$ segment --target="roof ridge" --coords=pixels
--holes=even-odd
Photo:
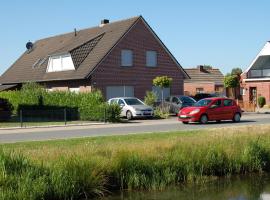
[[[64,36],[71,34],[74,34],[74,31],[72,31],[64,33],[51,36],[36,40],[35,42],[40,42],[44,40],[47,40],[53,38]],[[132,17],[125,19],[123,19],[111,22],[110,23],[106,25],[106,27],[117,23],[121,23],[125,21],[141,18],[142,16],[140,15],[138,16]],[[78,34],[80,33],[78,32],[85,31],[98,28],[102,28],[104,27],[100,27],[98,24],[98,26],[88,27],[89,28],[84,28],[77,30],[77,34]]]

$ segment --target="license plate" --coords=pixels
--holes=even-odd
[[[144,115],[150,115],[152,113],[150,112],[144,112]]]
[[[180,118],[187,118],[187,116],[185,115],[180,115]]]

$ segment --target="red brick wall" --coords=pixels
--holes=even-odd
[[[267,104],[270,104],[270,83],[269,81],[267,82],[243,82],[241,83],[241,87],[245,88],[245,95],[243,95],[243,101],[247,102],[249,101],[250,91],[250,87],[256,87],[257,89],[257,97],[262,96],[264,96],[266,99]]]
[[[203,88],[203,91],[206,93],[214,93],[215,91],[215,84],[213,83],[199,83],[193,82],[195,83],[184,83],[184,89],[185,93],[191,95],[195,95],[196,93],[196,88]]]
[[[91,78],[93,84],[95,81],[95,87],[101,90],[105,96],[106,92],[106,86],[120,86],[124,85],[129,86],[134,86],[134,95],[137,97],[142,99],[144,97],[147,90],[152,90],[152,80],[157,76],[167,75],[173,79],[171,90],[171,94],[183,94],[183,74],[176,64],[173,61],[168,54],[145,26],[141,20],[140,20],[112,51],[107,57],[99,66],[95,71]],[[133,50],[133,67],[121,67],[121,49],[128,49]],[[157,60],[157,67],[146,67],[146,50],[153,50],[158,52]]]

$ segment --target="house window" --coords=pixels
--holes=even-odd
[[[196,93],[203,93],[204,91],[204,89],[202,88],[196,88]]]
[[[263,69],[263,76],[266,77],[270,77],[270,69]]]
[[[250,73],[251,77],[261,77],[262,75],[262,71],[260,70],[250,70]]]
[[[149,67],[156,67],[157,65],[157,52],[155,51],[146,51],[146,66]]]
[[[121,53],[121,66],[133,66],[133,51],[131,50],[122,50]]]
[[[56,72],[60,71],[75,70],[75,68],[70,54],[64,54],[66,55],[52,56],[49,59],[49,60],[47,68],[47,72]]]

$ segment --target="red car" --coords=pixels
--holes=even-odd
[[[233,99],[216,97],[217,98],[206,98],[199,101],[194,104],[194,106],[190,107],[186,107],[180,110],[178,114],[178,118],[180,122],[181,121],[185,124],[189,123],[190,122],[199,122],[203,124],[205,124],[209,121],[216,121],[218,122],[222,120],[231,120],[235,122],[239,122],[241,118],[242,112],[240,108]]]

